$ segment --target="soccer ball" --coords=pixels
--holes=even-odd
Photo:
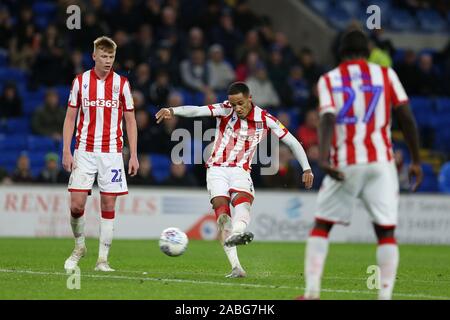
[[[179,256],[183,254],[187,248],[188,242],[188,237],[184,232],[179,229],[174,227],[171,227],[164,230],[163,231],[160,237],[159,244],[160,250],[167,255],[172,257]]]

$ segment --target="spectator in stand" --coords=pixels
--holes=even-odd
[[[183,47],[184,49],[184,58],[185,58],[189,57],[190,53],[195,50],[200,50],[204,52],[206,51],[207,46],[204,35],[203,30],[198,27],[194,27],[189,30],[187,42]]]
[[[133,90],[131,91],[134,103],[134,106],[136,111],[139,110],[146,109],[146,103],[144,94],[139,90]]]
[[[65,110],[60,106],[58,93],[54,90],[50,89],[46,92],[44,104],[40,107],[33,113],[32,120],[32,128],[34,133],[40,135],[46,136],[54,139],[60,141],[62,138],[62,131],[65,118]]]
[[[263,64],[259,64],[256,69],[255,74],[249,77],[246,82],[249,88],[252,93],[252,100],[255,104],[264,109],[270,107],[279,107],[280,103],[280,100],[276,91],[272,83],[268,77],[266,68]]]
[[[59,162],[59,157],[56,153],[50,152],[45,156],[46,166],[41,172],[35,182],[56,184],[63,183],[68,183],[69,176],[65,170],[61,170],[59,166],[60,160]]]
[[[151,81],[151,73],[150,66],[146,63],[142,63],[138,65],[136,69],[136,73],[131,85],[135,90],[138,90],[144,94],[145,99],[146,103],[150,101],[149,94],[150,87]]]
[[[7,82],[4,87],[2,94],[0,98],[0,118],[8,118],[19,117],[23,115],[22,105],[22,101],[15,84],[11,82]]]
[[[441,93],[441,80],[433,62],[433,58],[431,54],[427,53],[423,53],[419,58],[418,67],[418,73],[417,90],[414,94],[427,96],[438,95]]]
[[[283,58],[283,60],[287,65],[291,65],[295,63],[297,63],[298,60],[293,49],[292,48],[289,44],[288,39],[285,33],[281,32],[276,32],[275,35],[274,41],[274,45],[280,52]]]
[[[153,37],[153,30],[150,24],[146,23],[139,27],[139,31],[135,39],[133,40],[132,45],[134,48],[134,58],[138,64],[143,63],[148,63],[154,55],[155,51],[155,43]]]
[[[279,148],[278,159],[274,160],[279,162],[278,163],[279,168],[277,173],[273,175],[266,175],[262,176],[263,186],[267,188],[299,189],[301,185],[301,176],[299,167],[295,166],[292,161],[295,159],[292,154],[290,149],[284,144],[280,144]]]
[[[319,164],[319,147],[317,144],[313,144],[315,145],[312,145],[308,148],[307,153],[308,159],[310,163],[311,169],[314,170],[314,179],[312,189],[315,190],[319,190],[323,179],[325,175]]]
[[[318,128],[320,119],[319,114],[317,110],[309,110],[305,116],[305,123],[298,128],[297,135],[297,139],[301,142],[303,146],[306,151],[313,145],[318,145]]]
[[[191,51],[190,58],[183,61],[180,66],[180,73],[183,85],[193,91],[200,92],[205,92],[208,88],[209,78],[209,74],[208,69],[205,58],[205,54],[202,49],[195,49]]]
[[[178,27],[177,22],[178,18],[176,10],[170,6],[166,6],[162,9],[161,16],[161,23],[159,23],[156,32],[157,40],[161,40],[168,39],[173,34],[178,34],[180,31]]]
[[[161,1],[159,0],[144,0],[140,9],[142,16],[143,21],[150,24],[153,28],[156,28],[161,22],[160,23],[161,17]]]
[[[289,105],[289,89],[286,85],[287,78],[289,71],[288,67],[284,60],[280,49],[276,46],[272,48],[272,49],[267,67],[269,77],[278,95],[281,99],[284,105]]]
[[[117,51],[115,58],[114,68],[116,71],[120,70],[124,71],[133,70],[135,67],[136,63],[134,60],[134,52],[132,44],[130,40],[130,35],[123,30],[118,29],[114,34],[113,40],[114,40],[120,50]]]
[[[55,25],[51,24],[47,28],[41,42],[41,47],[32,67],[31,78],[33,86],[37,86],[41,85],[52,86],[63,84],[65,84],[66,78],[64,72],[61,72],[61,68],[65,63],[66,58],[65,51],[65,44],[66,46],[64,35],[61,35]]]
[[[11,178],[8,174],[8,173],[4,168],[0,167],[0,185],[7,185],[12,184],[12,182]]]
[[[260,20],[251,10],[248,4],[248,0],[237,0],[234,15],[235,22],[237,27],[245,33],[250,30],[254,28],[259,24]]]
[[[178,164],[172,163],[170,169],[170,175],[163,183],[163,185],[170,186],[176,186],[187,187],[198,186],[198,182],[193,174],[187,171],[187,166],[183,163]]]
[[[118,9],[118,14],[111,15],[110,18],[109,24],[113,29],[113,31],[122,30],[130,34],[132,34],[138,30],[138,26],[142,23],[142,18],[141,13],[135,5],[135,1],[131,0],[120,0],[120,6]]]
[[[235,27],[231,11],[227,9],[223,10],[220,18],[219,25],[213,28],[211,32],[211,37],[213,42],[223,46],[226,59],[232,63],[236,63],[235,56],[235,52],[238,44],[242,42],[243,36],[240,30]]]
[[[0,5],[0,49],[3,50],[7,50],[8,48],[9,43],[13,36],[13,21],[11,16],[7,7],[2,5],[1,7]]]
[[[218,44],[214,44],[209,48],[209,52],[210,58],[207,63],[209,75],[208,79],[209,81],[209,87],[216,92],[222,92],[226,90],[231,82],[233,82],[235,77],[234,72],[230,64],[225,61],[224,60],[223,48]]]
[[[308,48],[303,48],[300,53],[299,60],[300,58],[300,63],[303,69],[304,77],[308,83],[310,88],[315,84],[316,84],[319,78],[323,73],[324,69],[316,63],[315,58],[312,51]]]
[[[151,84],[150,89],[150,100],[152,105],[157,106],[163,106],[167,104],[167,100],[170,93],[173,89],[170,80],[168,72],[164,70],[159,70],[156,75],[155,81]]]
[[[419,73],[418,68],[416,62],[417,58],[416,53],[412,50],[408,48],[405,53],[402,61],[395,66],[395,69],[406,91],[409,95],[417,92],[418,88],[418,81]]]
[[[95,39],[101,34],[109,33],[105,25],[101,25],[98,21],[98,16],[92,11],[83,12],[82,18],[83,18],[82,24],[82,28],[77,30],[78,29],[71,30],[71,33],[73,41],[73,45],[79,50],[83,52],[90,52],[92,49],[92,44]]]
[[[17,160],[16,168],[13,173],[11,177],[11,180],[15,183],[29,183],[34,182],[34,179],[31,172],[30,167],[30,160],[27,153],[26,152],[22,152]]]
[[[157,54],[152,64],[153,70],[165,70],[169,74],[169,78],[172,84],[172,85],[176,86],[181,83],[180,78],[179,71],[179,67],[178,63],[176,59],[172,54],[172,49],[169,41],[165,40],[160,43],[157,52]]]
[[[236,81],[240,81],[242,82],[246,81],[248,77],[256,71],[256,68],[258,64],[262,63],[262,61],[260,57],[257,52],[251,51],[252,52],[248,52],[247,56],[246,56],[244,61],[237,66],[236,71]]]
[[[237,48],[236,57],[236,61],[241,61],[247,56],[249,52],[256,52],[260,58],[264,61],[268,60],[267,59],[267,54],[260,42],[258,32],[255,30],[250,30],[245,36],[245,41],[241,46]]]
[[[149,113],[145,109],[141,109],[136,111],[136,120],[139,140],[138,138],[137,143],[137,148],[140,153],[148,153],[152,151],[152,144],[157,144],[160,142],[153,139],[151,131],[151,122]]]
[[[198,24],[206,35],[209,37],[210,35],[211,30],[216,26],[221,16],[221,4],[219,0],[207,0],[206,4],[206,8],[199,18],[198,19]]]
[[[132,177],[129,178],[128,183],[128,184],[133,185],[157,185],[157,183],[153,175],[152,170],[152,165],[150,157],[146,154],[140,154],[138,158],[139,164],[139,168],[136,176]]]
[[[306,103],[310,94],[306,80],[303,77],[303,71],[300,65],[295,65],[291,67],[287,81],[289,92],[288,97],[290,98],[288,104],[293,105],[297,107],[301,110],[306,106]]]

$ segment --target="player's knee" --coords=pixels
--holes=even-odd
[[[212,205],[214,210],[218,209],[219,207],[228,206],[229,204],[229,199],[225,197],[221,196],[217,196],[219,197],[214,197],[211,201]]]
[[[310,237],[317,236],[327,238],[334,224],[334,222],[329,221],[325,221],[321,219],[316,218],[314,226],[310,233]]]
[[[116,197],[106,196],[101,196],[101,210],[104,211],[114,211],[115,209],[115,207]]]
[[[237,194],[233,199],[231,203],[233,206],[234,207],[242,203],[248,203],[251,205],[253,201],[253,197],[245,193],[237,193]]]
[[[84,205],[80,203],[72,203],[71,206],[70,210],[71,212],[71,216],[74,218],[78,218],[84,215]]]
[[[396,240],[394,235],[395,231],[395,226],[382,226],[374,223],[374,227],[375,231],[378,241],[379,244],[385,244],[390,243],[395,244]]]

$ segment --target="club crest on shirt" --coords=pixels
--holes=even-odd
[[[256,130],[262,130],[264,127],[263,122],[261,121],[255,121],[255,126]]]
[[[114,85],[113,88],[113,92],[115,93],[119,93],[119,89],[120,90],[118,85]]]

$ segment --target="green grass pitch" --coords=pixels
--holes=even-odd
[[[111,273],[102,273],[93,271],[98,251],[98,239],[87,239],[88,255],[80,261],[81,274],[79,290],[68,290],[67,285],[68,276],[63,269],[64,261],[73,248],[73,240],[44,238],[29,239],[15,238],[0,238],[0,299],[115,299],[198,300],[205,299],[220,300],[243,299],[257,300],[261,299],[290,300],[303,293],[303,271],[304,243],[268,242],[255,242],[239,249],[240,259],[249,276],[244,279],[227,279],[223,277],[231,270],[224,253],[217,241],[191,241],[185,254],[179,257],[168,257],[159,251],[157,240],[114,240],[110,255],[110,265],[118,271]],[[393,299],[450,299],[450,250],[447,246],[413,245],[400,245],[400,265]],[[367,289],[367,267],[375,263],[375,244],[332,244],[330,248],[322,286],[322,299],[376,299],[376,291]]]

